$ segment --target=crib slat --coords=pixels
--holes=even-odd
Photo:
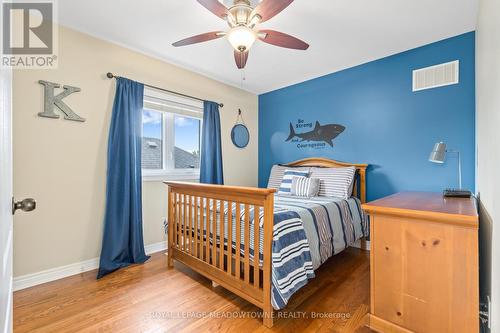
[[[186,211],[186,232],[187,230],[186,236],[187,240],[186,251],[190,254],[192,254],[192,239],[191,218],[191,212],[190,197],[192,196],[188,195],[190,196],[186,196],[186,205],[185,203]]]
[[[194,203],[194,198],[191,194],[189,203],[190,223],[190,232],[191,248],[190,246],[191,251],[191,255],[195,256],[195,236],[194,231],[195,221],[194,210],[194,206],[193,201]]]
[[[194,255],[194,240],[193,225],[194,227],[193,218],[194,220],[193,213],[192,209],[193,207],[192,203],[193,201],[193,196],[189,194],[188,205],[188,228],[189,238],[188,236],[189,244],[189,250],[191,255]]]
[[[189,238],[189,211],[188,207],[189,197],[188,195],[184,195],[183,211],[184,221],[184,230],[185,252],[189,254],[189,245],[190,247]]]
[[[194,218],[193,207],[194,209],[193,202],[194,197],[191,195],[189,197],[189,224],[190,226],[189,231],[190,247],[191,255],[195,256],[194,255]]]
[[[224,271],[224,249],[225,227],[225,215],[224,213],[225,201],[221,200],[222,201],[219,201],[220,204],[219,217],[219,265],[220,269]]]
[[[254,254],[253,264],[254,270],[254,286],[259,289],[259,264],[260,260],[259,256],[260,250],[260,241],[259,232],[260,228],[259,227],[260,207],[258,206],[254,206],[254,216],[253,220],[254,226],[254,248],[253,246]]]
[[[205,199],[205,217],[206,221],[205,230],[205,261],[210,264],[210,247],[209,249],[210,243],[210,232],[211,228],[210,213],[209,209],[210,203],[210,199],[206,198]]]
[[[235,253],[236,251],[235,268],[235,276],[239,278],[240,280],[241,276],[240,258],[241,254],[240,252],[241,250],[241,210],[240,212],[241,207],[239,202],[236,202],[236,215],[235,219],[236,225],[236,248]]]
[[[183,229],[184,223],[183,204],[183,199],[184,195],[183,194],[179,194],[179,204],[178,202],[179,208],[179,249],[182,251],[184,251],[184,227]]]
[[[199,243],[199,237],[198,232],[199,226],[198,201],[198,197],[194,197],[193,215],[194,229],[194,242],[195,240],[194,249],[194,256],[199,259],[199,253],[198,249]],[[193,200],[192,203],[193,205]]]
[[[183,194],[179,194],[179,204],[178,202],[179,208],[179,250],[183,251],[184,249],[184,238],[183,219],[184,216],[183,211]]]
[[[204,198],[199,197],[200,201],[199,203],[200,205],[199,216],[200,214],[200,258],[201,260],[205,260],[205,247],[204,234],[204,230],[206,230],[205,223],[205,209]]]
[[[217,211],[217,204],[221,202],[218,200],[214,200],[214,204],[212,212],[215,223],[214,224],[213,246],[213,253],[212,253],[214,257],[214,264],[212,264],[216,267],[219,267],[220,263],[217,263],[217,225],[219,222]]]
[[[249,205],[245,203],[245,221],[244,242],[245,251],[244,262],[244,278],[246,283],[249,284],[250,282],[250,260],[249,256],[250,254],[249,250],[250,246],[250,242],[249,209]]]
[[[213,199],[212,202],[212,221],[213,225],[212,232],[212,266],[217,267],[217,254],[216,250],[217,246],[217,214],[216,210],[217,200]]]
[[[184,207],[184,203],[183,198],[184,200],[184,194],[180,194],[179,197],[179,250],[184,251],[184,210],[183,212]]]
[[[230,200],[228,203],[228,221],[227,223],[228,227],[227,248],[227,271],[231,276],[232,274],[232,224],[233,226],[232,220],[233,216],[232,211],[232,203]]]
[[[169,221],[169,223],[173,223],[171,230],[173,230],[172,239],[172,246],[176,248],[177,248],[177,216],[178,218],[177,209],[177,193],[173,192],[172,195],[172,202],[173,200],[172,207],[172,221]]]
[[[203,260],[202,254],[203,252],[203,237],[202,239],[203,231],[203,212],[201,202],[201,198],[197,197],[196,200],[196,205],[197,227],[197,234],[198,252],[197,257],[202,260]]]
[[[212,210],[213,204],[215,200],[213,199],[208,199],[207,206],[207,213],[209,217],[210,225],[207,234],[207,240],[209,248],[208,257],[208,262],[212,264],[213,266],[213,258],[212,254],[213,250],[212,246],[213,240],[213,236],[214,224]]]
[[[183,239],[184,237],[183,246],[183,251],[186,252],[188,251],[188,237],[187,218],[186,213],[187,207],[186,203],[187,199],[187,195],[185,194],[183,194],[183,214],[182,212],[183,218]]]
[[[182,215],[181,196],[179,193],[177,196],[177,248],[180,250],[182,247]]]

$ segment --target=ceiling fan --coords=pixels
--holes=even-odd
[[[244,68],[248,59],[249,51],[254,42],[258,39],[266,43],[281,47],[300,50],[305,50],[310,46],[301,40],[292,36],[277,31],[265,29],[261,30],[256,29],[257,25],[270,19],[278,14],[294,1],[292,0],[263,0],[253,9],[249,0],[234,0],[233,6],[228,8],[217,0],[196,0],[204,7],[219,17],[227,21],[230,28],[227,32],[221,31],[210,32],[194,36],[176,42],[171,45],[176,47],[209,41],[227,36],[228,40],[234,49],[234,55],[237,67],[240,69]]]

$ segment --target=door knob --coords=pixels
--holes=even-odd
[[[14,215],[17,210],[20,209],[25,212],[29,212],[34,210],[36,207],[36,203],[35,199],[31,198],[27,198],[21,201],[15,201],[13,197],[12,200],[12,214]]]

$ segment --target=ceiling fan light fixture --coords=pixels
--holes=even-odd
[[[227,35],[228,40],[234,49],[241,52],[248,51],[256,40],[257,36],[253,30],[245,26],[238,26],[231,29]]]
[[[220,18],[226,21],[230,30],[226,32],[222,31],[217,31],[209,32],[189,37],[178,41],[172,44],[175,47],[190,45],[209,41],[226,36],[234,51],[233,53],[237,67],[240,69],[244,68],[247,62],[249,54],[249,50],[253,45],[257,39],[268,44],[290,49],[301,50],[308,50],[309,44],[297,38],[278,31],[266,29],[260,29],[258,25],[271,19],[288,7],[295,0],[195,0],[201,5]]]

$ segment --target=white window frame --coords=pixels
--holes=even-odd
[[[200,151],[201,149],[201,138],[203,115],[203,103],[189,99],[149,88],[145,88],[144,94],[145,98],[144,105],[144,110],[150,110],[162,113],[162,143],[161,147],[162,151],[162,169],[142,169],[142,177],[144,181],[186,180],[199,180],[200,172],[200,168],[192,169],[175,169],[174,153],[175,141],[175,123],[174,119],[175,115],[200,120]]]

